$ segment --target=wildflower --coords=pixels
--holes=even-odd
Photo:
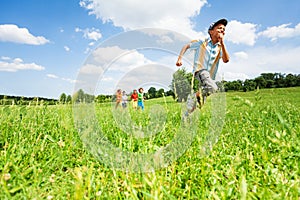
[[[64,147],[65,145],[65,143],[61,140],[56,143],[60,146],[58,147]]]
[[[47,198],[47,200],[50,200],[54,198],[53,196],[49,195]]]
[[[11,178],[11,175],[8,173],[7,173],[3,175],[4,180],[7,181]]]
[[[96,195],[97,196],[101,196],[102,192],[101,190],[97,192]]]
[[[55,182],[55,174],[52,174],[49,179],[50,182],[53,183]]]

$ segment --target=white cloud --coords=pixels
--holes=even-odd
[[[129,50],[123,49],[119,48],[121,47],[115,46],[110,46],[108,47],[98,48],[94,51],[92,52],[92,56],[95,60],[96,61],[100,64],[111,62],[113,60],[114,60],[116,55],[120,55],[128,51]]]
[[[193,30],[194,26],[190,18],[199,14],[201,9],[207,2],[206,0],[189,0],[185,1],[179,0],[157,0],[147,1],[133,0],[129,1],[119,0],[81,0],[80,5],[88,10],[90,15],[94,15],[105,23],[106,22],[112,22],[114,26],[121,27],[126,30],[131,30],[139,28],[159,28],[168,29],[184,33],[191,36],[200,35]]]
[[[121,49],[120,47],[116,46],[111,46],[109,47],[105,47],[99,48],[92,52],[92,58],[97,62],[93,64],[95,64],[103,68],[109,68],[109,70],[125,71],[131,68],[134,66],[145,64],[151,62],[146,59],[144,55],[134,50]],[[105,63],[105,65],[109,64],[109,66],[103,66]]]
[[[234,55],[236,58],[245,59],[249,58],[248,57],[248,54],[246,52],[242,51],[240,52],[235,52]]]
[[[75,80],[68,78],[60,78],[64,81],[66,81],[70,83],[76,83],[76,80]]]
[[[96,76],[98,75],[99,76],[103,71],[104,70],[100,67],[96,65],[90,64],[86,64],[81,67],[79,72],[82,74],[88,74]]]
[[[64,46],[65,51],[69,52],[70,50],[71,49],[67,46]]]
[[[20,28],[17,26],[13,24],[3,24],[5,25],[0,25],[0,41],[7,42],[11,42],[24,44],[37,45],[42,45],[47,43],[50,41],[45,38],[41,36],[35,36],[30,33],[27,28]]]
[[[226,72],[225,72],[224,75],[224,80],[229,81],[237,80],[241,80],[243,81],[250,78],[249,77],[249,76],[243,73]]]
[[[35,70],[40,71],[46,69],[43,66],[35,64],[36,63],[23,63],[23,60],[20,58],[16,58],[13,60],[12,61],[7,57],[6,61],[0,61],[0,71],[15,72],[21,70]]]
[[[95,44],[95,42],[91,42],[87,45],[92,46],[96,45]]]
[[[50,78],[56,79],[60,77],[56,76],[58,75],[50,74],[45,75]]]
[[[168,36],[164,35],[160,38],[159,42],[158,40],[157,42],[162,44],[167,43],[172,43],[173,41],[173,39]]]
[[[83,34],[83,36],[84,38],[92,40],[97,41],[102,38],[102,34],[101,34],[99,29],[94,28],[88,29],[90,28],[82,29],[81,29],[77,27],[76,29],[75,27],[75,32],[82,32]]]
[[[87,60],[87,63],[80,70],[78,78],[81,81],[77,88],[83,88],[87,91],[94,92],[93,89],[97,86],[97,90],[101,93],[114,93],[115,87],[121,87],[127,91],[129,91],[135,87],[141,86],[146,82],[159,83],[167,88],[171,81],[173,71],[177,69],[175,65],[175,58],[173,54],[167,58],[173,57],[170,59],[163,57],[155,62],[152,58],[157,58],[157,55],[161,55],[161,51],[154,51],[149,50],[145,52],[144,51],[123,49],[118,46],[110,46],[108,47],[102,47],[95,50]],[[169,63],[172,63],[173,68],[168,70]],[[150,54],[150,58],[145,56],[143,53]]]
[[[4,60],[10,60],[11,58],[6,56],[2,56],[1,59]]]
[[[137,51],[138,50],[133,50],[121,49],[120,47],[116,46],[111,46],[113,47],[99,48],[93,52],[94,59],[98,62],[100,67],[107,69],[108,75],[112,75],[116,77],[119,76],[119,77],[123,74],[135,68],[142,66],[146,64],[152,63],[152,61],[146,58],[144,54]],[[105,66],[101,65],[105,63],[106,64]]]
[[[70,83],[76,83],[76,80],[75,80],[68,78],[60,77],[54,74],[47,74],[46,76],[53,79],[60,79],[64,81],[66,81]]]
[[[110,82],[110,85],[113,80],[114,82],[114,78],[112,77],[106,77],[104,76],[101,80],[101,81],[106,82]]]
[[[289,38],[293,37],[300,36],[300,23],[296,25],[295,28],[293,28],[287,27],[291,25],[289,24],[283,24],[279,26],[268,27],[265,31],[263,31],[258,34],[259,36],[263,36],[271,39],[271,41],[274,41],[278,39],[279,38]]]
[[[225,76],[225,80],[239,79],[252,78],[258,77],[262,73],[270,72],[273,73],[277,72],[280,73],[285,73],[300,74],[300,69],[299,65],[300,61],[299,56],[300,47],[290,48],[292,47],[277,47],[275,52],[273,46],[269,46],[267,47],[254,47],[243,53],[238,52],[233,54],[229,63],[220,63],[220,74]],[[247,55],[247,57],[243,57],[243,55]],[[243,58],[241,60],[241,54]]]
[[[16,64],[19,64],[23,62],[24,61],[20,58],[16,58],[12,61]]]
[[[231,42],[235,44],[245,44],[251,46],[252,46],[255,44],[257,36],[256,33],[256,29],[257,25],[249,23],[244,23],[234,20],[227,23],[229,24],[226,27],[226,39]]]

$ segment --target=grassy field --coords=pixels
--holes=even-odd
[[[231,92],[226,94],[226,116],[224,125],[217,142],[209,153],[204,155],[201,148],[210,123],[210,114],[211,106],[208,101],[202,110],[196,125],[197,131],[190,146],[177,160],[166,167],[152,172],[143,173],[125,172],[106,165],[101,162],[89,151],[89,147],[82,141],[83,137],[75,127],[72,105],[3,106],[0,108],[0,199],[300,199],[300,193],[300,93],[300,88],[284,88],[263,90],[251,92]],[[168,145],[181,126],[181,105],[169,98],[150,100],[145,102],[146,111],[142,112],[130,111],[131,120],[139,127],[150,127],[157,132],[153,137],[142,139],[128,133],[127,126],[120,127],[120,122],[117,114],[113,115],[111,104],[97,104],[95,108],[98,123],[101,127],[102,131],[112,144],[129,152],[143,153],[154,151],[161,146]],[[165,120],[156,117],[155,113],[152,113],[153,124],[148,116],[152,105],[159,105],[165,109],[161,116],[166,116]]]

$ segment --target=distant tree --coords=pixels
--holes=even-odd
[[[107,97],[109,96],[101,94],[97,96],[95,100],[96,100],[97,103],[102,103],[107,102],[109,98]]]
[[[165,93],[163,88],[159,89],[156,93],[156,97],[158,97],[156,98],[163,97],[164,93]]]
[[[63,93],[60,95],[59,102],[64,104],[65,102],[66,104],[67,95],[64,93]]]
[[[147,98],[155,98],[156,96],[156,91],[157,93],[156,88],[152,87],[151,86],[148,90],[148,92],[147,92],[149,97]]]
[[[267,80],[266,83],[266,88],[274,88],[275,86],[275,81],[273,80]]]
[[[231,91],[229,90],[238,91],[243,89],[243,81],[239,80],[235,80],[235,81],[228,82],[224,82],[224,87],[225,91]]]
[[[229,90],[228,86],[230,83],[230,81],[223,80],[222,83],[224,87],[225,92],[227,92]]]
[[[90,94],[84,93],[85,92],[81,89],[78,90],[78,91],[74,93],[73,97],[73,101],[77,103],[79,102],[90,103],[94,101],[95,97],[95,96]]]
[[[256,83],[256,87],[257,86],[260,88],[265,88],[267,83],[263,76],[260,76],[256,78],[255,77],[254,82]]]
[[[95,96],[90,94],[85,93],[84,96],[84,102],[86,103],[90,103],[94,102],[95,98]]]
[[[276,74],[274,73],[261,73],[261,76],[266,80],[274,80]]]
[[[6,105],[7,103],[7,96],[5,95],[3,95],[1,101],[1,105]]]
[[[295,76],[292,74],[288,74],[285,78],[285,84],[286,82],[285,86],[288,87],[292,87],[297,86],[297,76]]]
[[[262,73],[261,75],[266,81],[266,88],[274,88],[275,86],[275,75],[277,74],[273,73]]]
[[[298,74],[297,77],[297,86],[300,86],[300,74]]]
[[[73,102],[77,102],[76,103],[80,102],[84,102],[84,93],[82,89],[79,89],[78,91],[74,93],[73,98]]]
[[[173,96],[174,98],[174,94],[173,90],[168,90],[165,94],[165,96]]]
[[[285,87],[285,74],[277,73],[276,72],[274,78],[275,84],[274,82],[275,86],[275,87],[280,88]]]
[[[191,91],[191,84],[192,74],[189,75],[183,67],[182,69],[178,69],[173,75],[172,83],[171,87],[174,92],[175,96],[174,94],[175,101],[176,100],[180,102],[186,99],[188,95]]]
[[[234,91],[238,91],[242,90],[243,84],[244,83],[240,80],[235,80],[237,81],[233,81],[232,84],[232,88]]]
[[[67,104],[68,103],[71,103],[72,102],[72,98],[71,95],[68,95],[66,99]]]
[[[256,86],[256,82],[255,84],[254,80],[248,79],[247,78],[244,82],[243,91],[246,92],[247,91],[251,91],[255,90]]]

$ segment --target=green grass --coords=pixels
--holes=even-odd
[[[197,132],[193,142],[181,157],[167,167],[151,173],[133,173],[121,171],[109,167],[97,160],[82,141],[77,129],[74,124],[72,105],[66,105],[48,106],[44,105],[32,106],[0,106],[0,199],[300,199],[300,173],[299,169],[300,157],[300,88],[293,88],[271,89],[244,93],[240,92],[226,93],[226,114],[225,123],[217,143],[213,147],[209,155],[204,155],[201,148],[210,123],[210,106],[209,101],[201,111],[200,119],[197,123]],[[155,119],[155,114],[151,120],[148,114],[152,105],[159,105],[165,109],[166,121],[163,127],[157,127],[157,133],[149,138],[134,138],[127,134],[132,130],[120,130],[120,120],[113,118],[111,104],[99,104],[95,107],[98,123],[101,127],[104,134],[115,146],[130,152],[143,153],[151,152],[171,142],[181,125],[181,105],[169,98],[145,101],[145,112],[135,112],[130,109],[131,122],[134,122],[137,128],[151,126],[151,121]]]

